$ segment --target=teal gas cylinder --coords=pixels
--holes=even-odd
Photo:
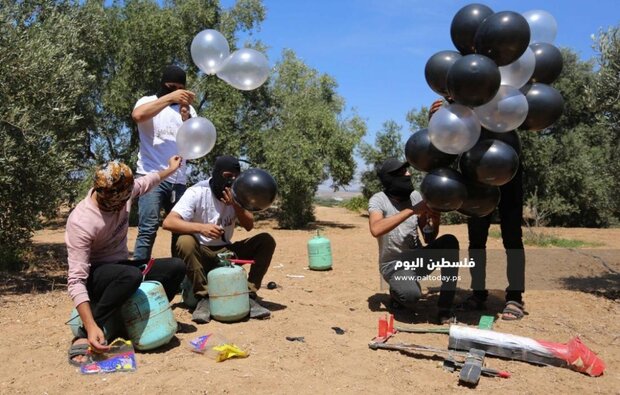
[[[317,235],[307,242],[309,262],[309,268],[313,270],[328,270],[332,268],[332,262],[331,245],[329,239],[320,235],[319,231],[317,229]]]
[[[163,286],[158,281],[144,281],[140,286],[136,293],[125,302],[121,308],[121,315],[123,319],[129,339],[133,342],[135,348],[139,350],[150,350],[168,343],[177,331],[177,323],[171,309]]]
[[[109,339],[122,335],[124,331],[124,325],[120,311],[117,311],[106,323],[102,329],[106,338]],[[71,312],[70,317],[66,324],[69,325],[71,330],[74,337],[78,337],[78,330],[83,324],[81,319],[75,307]]]
[[[210,308],[211,316],[218,321],[227,322],[239,321],[248,315],[250,311],[248,285],[245,270],[239,266],[229,264],[212,270],[207,274]]]

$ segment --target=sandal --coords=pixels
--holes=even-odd
[[[507,301],[504,308],[502,312],[502,320],[508,321],[519,320],[523,318],[527,313],[524,308],[524,303],[520,303],[515,301]]]
[[[79,339],[74,339],[68,351],[68,362],[72,365],[79,367],[87,363],[91,362],[91,356],[89,352],[89,343],[78,344],[74,344],[74,342]],[[73,359],[78,356],[83,356],[87,357],[87,360],[82,362],[78,362]]]
[[[486,309],[486,299],[487,298],[483,299],[479,296],[475,294],[471,294],[462,302],[456,306],[456,309],[460,311],[481,311]]]

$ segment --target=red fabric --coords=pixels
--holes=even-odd
[[[546,342],[538,340],[538,342],[549,350],[556,357],[566,361],[571,369],[596,377],[602,375],[606,367],[604,362],[577,337],[575,337],[566,344]]]

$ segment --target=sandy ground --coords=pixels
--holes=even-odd
[[[179,333],[169,345],[157,351],[137,354],[138,370],[133,373],[84,376],[66,362],[66,353],[71,337],[66,321],[72,306],[66,291],[65,255],[62,226],[37,232],[35,239],[42,261],[55,262],[57,269],[43,273],[35,266],[25,276],[8,275],[0,290],[0,347],[3,357],[0,372],[0,394],[131,393],[378,393],[446,393],[472,391],[458,385],[458,374],[444,371],[439,358],[368,349],[368,342],[376,335],[378,318],[386,314],[387,293],[380,286],[377,264],[377,244],[368,231],[366,218],[339,208],[318,207],[318,224],[332,242],[334,270],[321,272],[307,270],[306,244],[313,230],[295,231],[277,229],[271,221],[261,221],[251,233],[237,229],[235,240],[263,231],[271,232],[279,244],[266,280],[279,284],[276,290],[261,289],[260,294],[273,313],[268,321],[249,320],[232,324],[214,322],[204,325],[193,325],[190,313],[177,296],[173,309],[177,320],[188,325],[192,333]],[[554,229],[546,231],[558,236],[603,244],[591,249],[528,248],[526,305],[529,315],[519,322],[496,321],[494,330],[563,343],[577,335],[607,363],[605,376],[594,378],[562,368],[536,366],[519,362],[487,357],[486,366],[511,371],[510,379],[482,378],[475,391],[485,393],[618,393],[620,386],[620,330],[618,306],[620,229]],[[218,363],[188,350],[187,340],[213,331],[222,334],[250,352],[249,358]],[[495,314],[502,308],[505,283],[505,261],[500,239],[489,240],[490,259],[487,281],[494,287],[486,314]],[[398,312],[396,321],[423,327],[436,327],[428,321],[435,315],[436,283],[425,283],[431,289],[415,314]],[[389,342],[406,342],[447,348],[448,337],[440,334],[424,335],[399,333]],[[156,257],[168,256],[170,235],[161,230],[154,251]],[[455,233],[463,246],[467,243],[466,226],[442,226],[441,233]],[[474,326],[481,313],[460,313],[458,320]],[[462,273],[458,298],[464,297],[469,284],[468,273]],[[129,248],[133,248],[137,229],[130,228]],[[306,338],[304,343],[286,341],[287,336]],[[332,327],[345,329],[343,336],[336,334]]]

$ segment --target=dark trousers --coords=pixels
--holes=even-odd
[[[239,259],[254,260],[254,264],[250,265],[248,280],[248,287],[251,292],[255,292],[260,288],[262,280],[268,269],[277,243],[269,233],[261,233],[255,236],[220,247],[210,247],[201,245],[194,235],[181,235],[177,242],[177,252],[179,257],[183,259],[186,265],[187,276],[191,283],[197,299],[208,297],[208,288],[207,275],[209,271],[219,267],[219,259],[216,254],[228,252],[234,252]]]
[[[507,267],[506,271],[508,282],[508,286],[506,290],[506,300],[521,302],[525,283],[525,256],[522,238],[523,194],[522,174],[524,174],[520,165],[517,173],[511,181],[500,187],[501,195],[500,201],[498,206],[502,239],[507,258]],[[469,257],[474,260],[475,266],[469,269],[472,278],[471,287],[475,295],[483,300],[487,298],[486,281],[486,264],[487,258],[486,245],[492,214],[481,218],[471,217],[468,220],[469,250]]]
[[[127,260],[113,263],[99,265],[92,268],[87,281],[87,286],[92,314],[97,325],[102,328],[108,320],[138,289],[143,279],[141,267],[147,264],[149,260]],[[177,258],[165,258],[163,259],[155,259],[155,263],[147,274],[144,280],[160,282],[164,288],[169,301],[174,298],[185,275],[185,267],[183,261]],[[77,337],[87,337],[85,329],[81,327]]]
[[[422,295],[422,293],[418,279],[428,275],[434,270],[426,266],[431,262],[440,262],[444,259],[451,262],[455,262],[459,261],[459,244],[457,238],[452,235],[443,235],[430,243],[425,247],[405,252],[398,258],[402,261],[415,262],[418,257],[425,265],[412,270],[398,269],[392,274],[388,280],[390,288],[390,295],[399,303],[409,309],[413,309]],[[439,308],[450,308],[454,299],[458,275],[458,267],[445,267],[441,269],[442,282],[438,304]]]

